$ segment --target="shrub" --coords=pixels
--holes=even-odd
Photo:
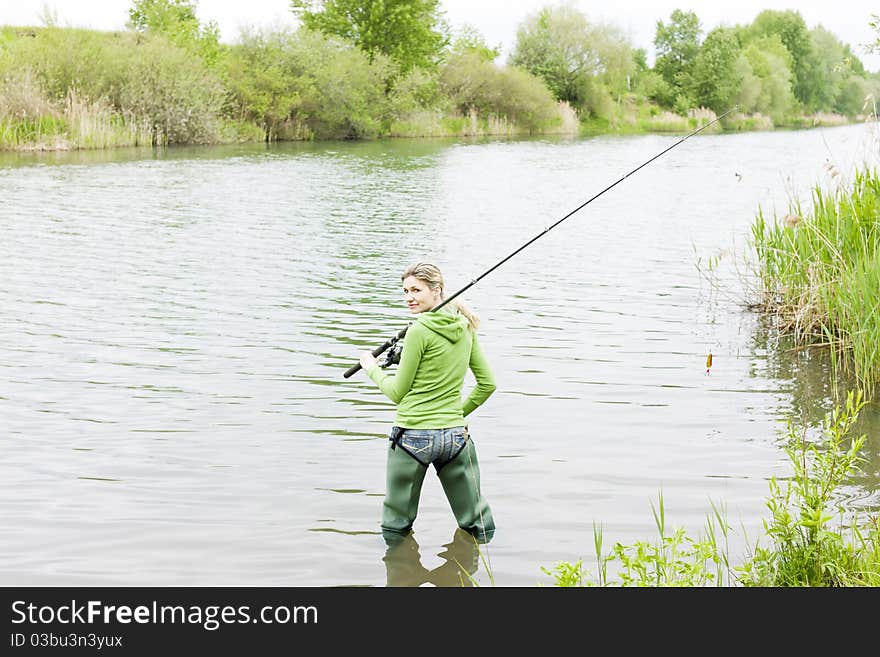
[[[244,33],[241,44],[231,48],[224,66],[224,76],[229,90],[228,111],[240,119],[252,120],[262,126],[267,141],[286,136],[308,135],[323,138],[350,138],[374,136],[380,133],[389,119],[389,104],[385,91],[395,69],[387,58],[377,55],[370,61],[366,54],[350,44],[315,32],[282,30],[282,31]]]
[[[86,104],[106,104],[122,123],[137,126],[136,132],[146,129],[153,144],[207,142],[217,139],[223,95],[220,80],[202,61],[158,35],[153,36],[124,32],[111,33],[77,29],[45,28],[14,32],[6,27],[4,48],[0,54],[0,75],[8,76],[14,72],[28,71],[34,76],[47,100],[59,109],[67,104],[71,94]]]
[[[452,104],[461,114],[469,114],[473,109],[480,115],[491,115],[510,120],[523,129],[534,131],[556,124],[559,116],[556,103],[551,93],[540,79],[516,67],[501,68],[473,53],[465,52],[450,56],[441,72],[440,81],[443,92],[449,97]]]

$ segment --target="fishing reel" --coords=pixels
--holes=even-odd
[[[390,341],[390,345],[386,352],[385,360],[379,364],[381,368],[385,369],[393,365],[399,364],[402,351],[403,345],[398,336],[394,336]]]

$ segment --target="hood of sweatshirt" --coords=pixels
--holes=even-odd
[[[457,342],[461,339],[468,327],[468,319],[456,311],[448,311],[444,308],[436,312],[425,312],[420,314],[417,321],[436,333],[453,343]]]

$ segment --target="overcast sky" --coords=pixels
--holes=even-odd
[[[864,54],[863,46],[874,41],[877,35],[869,26],[872,14],[880,14],[880,3],[869,0],[803,0],[783,2],[772,0],[750,0],[689,2],[681,0],[615,0],[605,3],[583,0],[572,1],[591,21],[611,23],[628,33],[634,47],[644,47],[653,62],[653,39],[657,20],[667,21],[674,8],[696,11],[705,32],[721,24],[731,25],[749,23],[762,9],[797,9],[810,29],[820,24],[850,45],[871,72],[880,70],[880,55]],[[59,24],[109,30],[124,28],[131,0],[0,0],[0,25],[39,25],[46,6],[58,16]],[[491,45],[501,45],[503,62],[514,43],[517,27],[525,17],[546,5],[560,3],[547,0],[440,0],[452,27],[469,24],[478,29]],[[296,25],[295,20],[289,10],[289,0],[199,0],[197,4],[199,17],[202,21],[213,20],[219,24],[222,41],[234,42],[240,26]]]

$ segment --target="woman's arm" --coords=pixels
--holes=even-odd
[[[395,375],[390,375],[382,370],[374,360],[365,367],[366,373],[379,387],[382,392],[397,405],[410,390],[420,361],[425,349],[425,342],[422,328],[415,323],[408,329],[404,338],[404,342],[400,360]]]
[[[479,344],[476,333],[474,331],[469,366],[477,381],[475,386],[463,404],[462,412],[465,417],[486,401],[496,388],[495,380],[488,363]]]

